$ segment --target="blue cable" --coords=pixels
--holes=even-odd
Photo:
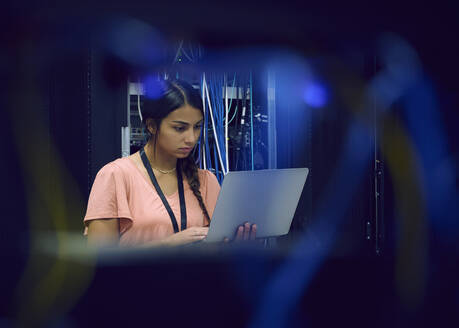
[[[232,122],[236,115],[238,111],[238,107],[237,104],[234,112],[233,115],[229,121],[224,124],[228,125]],[[235,73],[233,81],[233,91],[235,87],[236,77],[236,73]],[[230,102],[230,103],[228,107],[228,112],[231,109],[233,97],[232,99],[231,97]],[[236,92],[236,96],[237,98],[238,91],[237,89]]]
[[[203,164],[202,155],[203,157],[202,150],[202,144],[204,136],[203,132],[205,128],[205,115],[203,115],[203,126],[201,130],[201,134],[198,143],[199,150],[198,154],[199,168],[202,169],[203,169]],[[202,74],[200,78],[201,93],[202,93],[203,87],[203,83]],[[203,110],[205,109],[203,106]],[[205,106],[205,104],[202,105]]]
[[[219,174],[218,166],[218,162],[217,155],[216,146],[214,143],[214,159],[216,164],[217,164],[215,168],[216,175],[219,182],[221,183],[220,172]]]
[[[219,148],[222,150],[222,154],[223,170],[226,170],[226,158],[225,137],[225,130],[224,125],[225,111],[226,111],[224,102],[223,93],[222,94],[224,83],[224,77],[223,75],[220,79],[220,83],[218,86],[219,93],[220,97],[217,99],[219,99],[220,107],[220,115],[219,126],[221,135],[220,142],[221,147]]]
[[[216,139],[215,142],[215,147],[219,147],[220,151],[220,156],[226,158],[225,155],[224,147],[222,143],[223,128],[222,119],[224,109],[223,104],[223,100],[219,91],[222,90],[223,84],[220,85],[221,81],[215,75],[215,79],[210,83],[211,87],[212,99],[213,114],[214,118]],[[215,148],[214,148],[215,154],[214,152],[215,161],[216,159],[215,166],[217,170],[220,163],[217,156],[219,151]],[[220,180],[221,176],[219,172]],[[224,167],[221,168],[224,170]]]
[[[212,165],[210,155],[210,151],[209,144],[208,139],[209,141],[208,135],[207,138],[205,140],[205,144],[206,154],[205,152],[207,166],[208,168],[212,168]]]
[[[205,145],[205,152],[200,152],[201,166],[204,158],[206,159],[207,168],[215,170],[215,174],[219,182],[221,183],[224,177],[223,171],[230,168],[225,168],[226,160],[223,162],[223,167],[219,168],[222,164],[219,160],[219,156],[218,149],[220,149],[220,156],[225,160],[227,151],[225,148],[225,126],[224,121],[226,117],[226,108],[222,92],[225,81],[224,76],[214,75],[210,75],[210,79],[206,81],[210,99],[210,104],[212,108],[212,114],[215,126],[210,129],[207,129],[211,119],[209,111],[211,110],[207,103],[206,97],[204,105],[208,110],[204,116],[204,128],[206,129],[206,138],[200,139],[199,143]],[[238,107],[236,107],[235,112],[232,117],[230,122],[235,118],[238,111]],[[211,146],[209,137],[212,135],[214,137],[214,141]],[[236,83],[236,73],[233,80],[233,88]],[[201,88],[203,88],[203,79],[201,75]],[[214,133],[213,129],[215,129],[215,136]],[[210,134],[208,130],[211,130]]]
[[[209,143],[209,137],[207,134],[206,143],[206,158],[208,165],[209,168],[213,168],[212,162],[211,159],[211,151]],[[209,122],[209,118],[208,116],[208,120]]]
[[[209,108],[209,113],[211,109],[210,107],[214,108],[213,100],[214,96],[213,98],[212,80],[210,75],[210,79],[207,80],[207,87],[210,99],[209,100],[211,105]],[[208,150],[209,160],[209,164],[213,169],[213,165],[211,163],[211,150],[209,146]],[[210,115],[208,118],[210,123],[212,122]],[[208,146],[209,144],[209,136],[206,141],[207,143]],[[212,131],[214,129],[213,125],[210,130]],[[215,173],[217,177],[217,172],[215,169]]]
[[[234,113],[232,117],[227,124],[229,125],[233,120],[235,117],[238,111],[238,107],[236,104],[236,108]]]
[[[204,153],[202,154],[203,160],[204,161],[205,159],[206,163],[206,169],[210,168],[209,167],[207,164],[207,154],[208,150],[207,143],[207,130],[206,132],[206,137],[205,135],[203,142],[202,140],[204,147]],[[207,120],[208,112],[207,110],[206,112],[206,108],[207,106],[205,101],[205,97],[204,96],[204,101],[203,108],[205,112],[204,119],[204,124],[203,128],[206,129],[207,129],[208,123],[208,118]],[[204,90],[204,84],[203,75],[201,75],[201,91]]]
[[[204,137],[204,130],[206,127],[206,116],[204,113],[203,118],[203,123],[199,139],[199,158],[200,168],[202,169],[204,165],[203,166],[204,150],[206,149],[203,149],[204,143],[205,142]]]
[[[226,167],[226,159],[227,153],[226,144],[225,127],[226,111],[226,107],[224,103],[224,98],[222,92],[221,104],[222,112],[221,123],[221,127],[222,139],[221,137],[222,148],[224,151],[224,156],[222,160],[223,160],[225,168],[228,173],[230,167]],[[226,89],[226,87],[224,79],[222,77],[221,84],[221,89],[219,90],[223,90],[224,85]]]
[[[211,160],[210,154],[210,150],[208,140],[208,131],[206,131],[206,137],[204,141],[205,149],[205,154],[204,154],[206,161],[206,165],[208,169],[212,169],[212,164],[210,158]],[[208,110],[206,112],[205,119],[204,117],[205,123],[204,121],[205,127],[207,129],[209,122],[209,111],[210,109],[205,100],[205,97],[204,100],[204,106],[206,106]],[[203,79],[202,81],[202,86],[203,84]]]
[[[236,73],[234,74],[233,83],[233,91],[235,86],[236,80]],[[228,109],[228,111],[231,107],[233,98],[231,98],[230,101]],[[236,92],[236,99],[238,95],[238,90],[234,91]]]
[[[226,158],[225,141],[224,127],[223,123],[225,115],[225,108],[222,90],[223,92],[224,78],[222,75],[216,85],[216,93],[218,94],[218,98],[216,98],[216,100],[219,104],[219,118],[218,122],[219,134],[219,142],[222,159],[223,165],[222,170],[225,170],[225,166],[226,162]]]

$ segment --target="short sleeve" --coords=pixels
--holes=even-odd
[[[132,216],[129,208],[128,199],[128,187],[121,169],[115,163],[109,163],[102,168],[97,174],[90,192],[86,214],[84,220],[85,229],[84,234],[87,235],[87,228],[89,221],[97,219],[106,219],[111,218],[128,219],[129,223],[132,223]],[[120,225],[120,230],[125,230],[126,224],[125,220],[121,220]]]
[[[216,205],[216,204],[220,190],[220,185],[216,177],[211,171],[205,170],[204,170],[206,182],[205,200],[206,206],[210,217],[211,219]]]

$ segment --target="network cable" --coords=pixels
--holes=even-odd
[[[204,88],[206,93],[208,105],[209,105],[209,111],[212,123],[212,125],[214,129],[214,133],[216,148],[217,146],[218,158],[219,160],[224,173],[226,176],[226,173],[222,158],[219,144],[218,139],[216,132],[216,127],[210,99],[209,92],[206,81],[205,75],[204,74],[203,80]]]

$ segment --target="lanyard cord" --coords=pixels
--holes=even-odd
[[[171,219],[173,227],[175,233],[179,232],[177,221],[173,212],[167,200],[158,183],[151,166],[143,147],[140,152],[141,158],[144,165],[156,190],[160,197]],[[187,225],[187,218],[185,201],[182,172],[178,161],[176,166],[177,172],[177,176],[179,196],[180,201],[181,221],[181,230],[185,230]]]

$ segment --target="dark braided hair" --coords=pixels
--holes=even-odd
[[[202,212],[207,220],[208,223],[210,223],[210,218],[204,203],[202,197],[200,190],[200,183],[198,175],[198,169],[196,164],[191,156],[189,156],[184,159],[179,159],[181,166],[182,170],[187,178],[190,187],[198,201],[201,208]]]
[[[153,119],[159,131],[162,120],[173,111],[187,104],[194,108],[198,109],[203,113],[202,99],[198,91],[189,84],[181,80],[167,81],[148,80],[145,84],[145,92],[144,105],[141,111],[142,115],[142,122],[145,128],[147,119]],[[200,190],[200,182],[198,174],[198,168],[192,154],[187,157],[182,159],[178,159],[179,164],[182,171],[186,177],[191,190],[197,199],[203,214],[209,224],[210,218],[202,197]],[[154,145],[156,150],[156,137],[154,137]],[[148,131],[148,138],[153,137]]]

